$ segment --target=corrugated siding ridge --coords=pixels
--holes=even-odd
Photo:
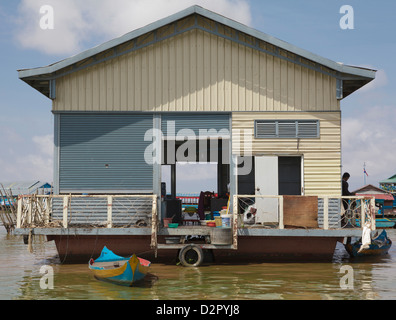
[[[151,111],[156,112],[203,111],[292,111],[339,110],[339,104],[336,98],[336,78],[315,71],[217,36],[200,30],[193,30],[141,49],[57,79],[56,86],[57,95],[53,107],[54,111]]]
[[[238,131],[245,130],[251,130],[250,134],[252,138],[252,153],[254,156],[267,155],[298,155],[303,157],[304,169],[304,189],[306,195],[312,195],[341,194],[341,112],[337,112],[283,113],[254,112],[244,113],[237,112],[232,114],[233,143],[232,148],[234,154],[240,150],[243,150],[244,143],[237,140],[235,135]],[[320,121],[320,139],[254,139],[254,121],[260,119],[314,119]]]
[[[110,192],[114,190],[137,191],[153,191],[152,166],[146,163],[144,156],[144,151],[151,142],[144,140],[145,133],[153,127],[153,114],[115,115],[83,113],[76,114],[68,113],[60,115],[59,178],[60,192],[85,192],[89,191]]]

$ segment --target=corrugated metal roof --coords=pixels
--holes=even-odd
[[[375,199],[381,200],[394,201],[394,197],[390,194],[368,194],[362,193],[364,194],[355,194],[358,196],[371,197],[375,197]]]
[[[280,48],[339,72],[340,78],[346,78],[341,75],[347,75],[344,85],[344,97],[354,91],[371,81],[375,78],[375,70],[345,65],[320,56],[273,37],[213,12],[198,6],[192,6],[180,12],[136,30],[98,46],[71,57],[45,67],[19,70],[19,78],[38,90],[44,85],[48,87],[45,91],[45,95],[49,96],[50,79],[54,79],[54,73],[60,70],[73,65],[98,54],[139,37],[143,35],[187,17],[193,14],[197,14],[206,18],[222,24]]]
[[[388,200],[393,201],[394,199],[393,195],[392,195],[386,191],[374,186],[370,184],[353,191],[357,196],[374,197],[379,200]]]
[[[386,180],[380,182],[381,184],[390,183],[396,183],[396,175],[395,175],[391,177]]]
[[[382,189],[377,187],[370,184],[368,184],[354,191],[353,192],[353,193],[360,194],[387,194],[388,192]]]

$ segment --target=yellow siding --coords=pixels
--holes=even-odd
[[[236,137],[237,129],[241,133],[251,130],[252,144],[252,155],[256,156],[265,155],[280,155],[284,156],[293,155],[299,155],[303,156],[304,169],[304,189],[306,195],[327,195],[325,194],[337,195],[341,195],[341,185],[340,181],[341,173],[341,116],[340,112],[288,112],[281,113],[277,112],[267,112],[263,113],[251,112],[236,112],[232,114],[233,140],[233,153],[238,154],[239,150],[243,150],[243,146]],[[320,121],[320,139],[255,139],[253,130],[254,126],[254,120],[264,120],[267,119],[306,119],[314,119]]]
[[[336,78],[299,65],[200,30],[193,30],[150,46],[58,78],[56,82],[57,96],[53,104],[54,111],[149,111],[153,112],[174,111],[339,111],[339,104],[336,98]]]

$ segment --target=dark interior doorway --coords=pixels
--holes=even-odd
[[[278,157],[278,163],[279,195],[301,195],[301,157]]]

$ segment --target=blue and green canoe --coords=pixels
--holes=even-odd
[[[95,260],[91,259],[89,262],[89,268],[93,273],[96,279],[124,286],[131,286],[138,281],[142,280],[146,275],[151,264],[151,262],[141,258],[139,258],[134,254],[130,257],[126,258],[116,255],[106,247],[104,247],[99,257]]]

